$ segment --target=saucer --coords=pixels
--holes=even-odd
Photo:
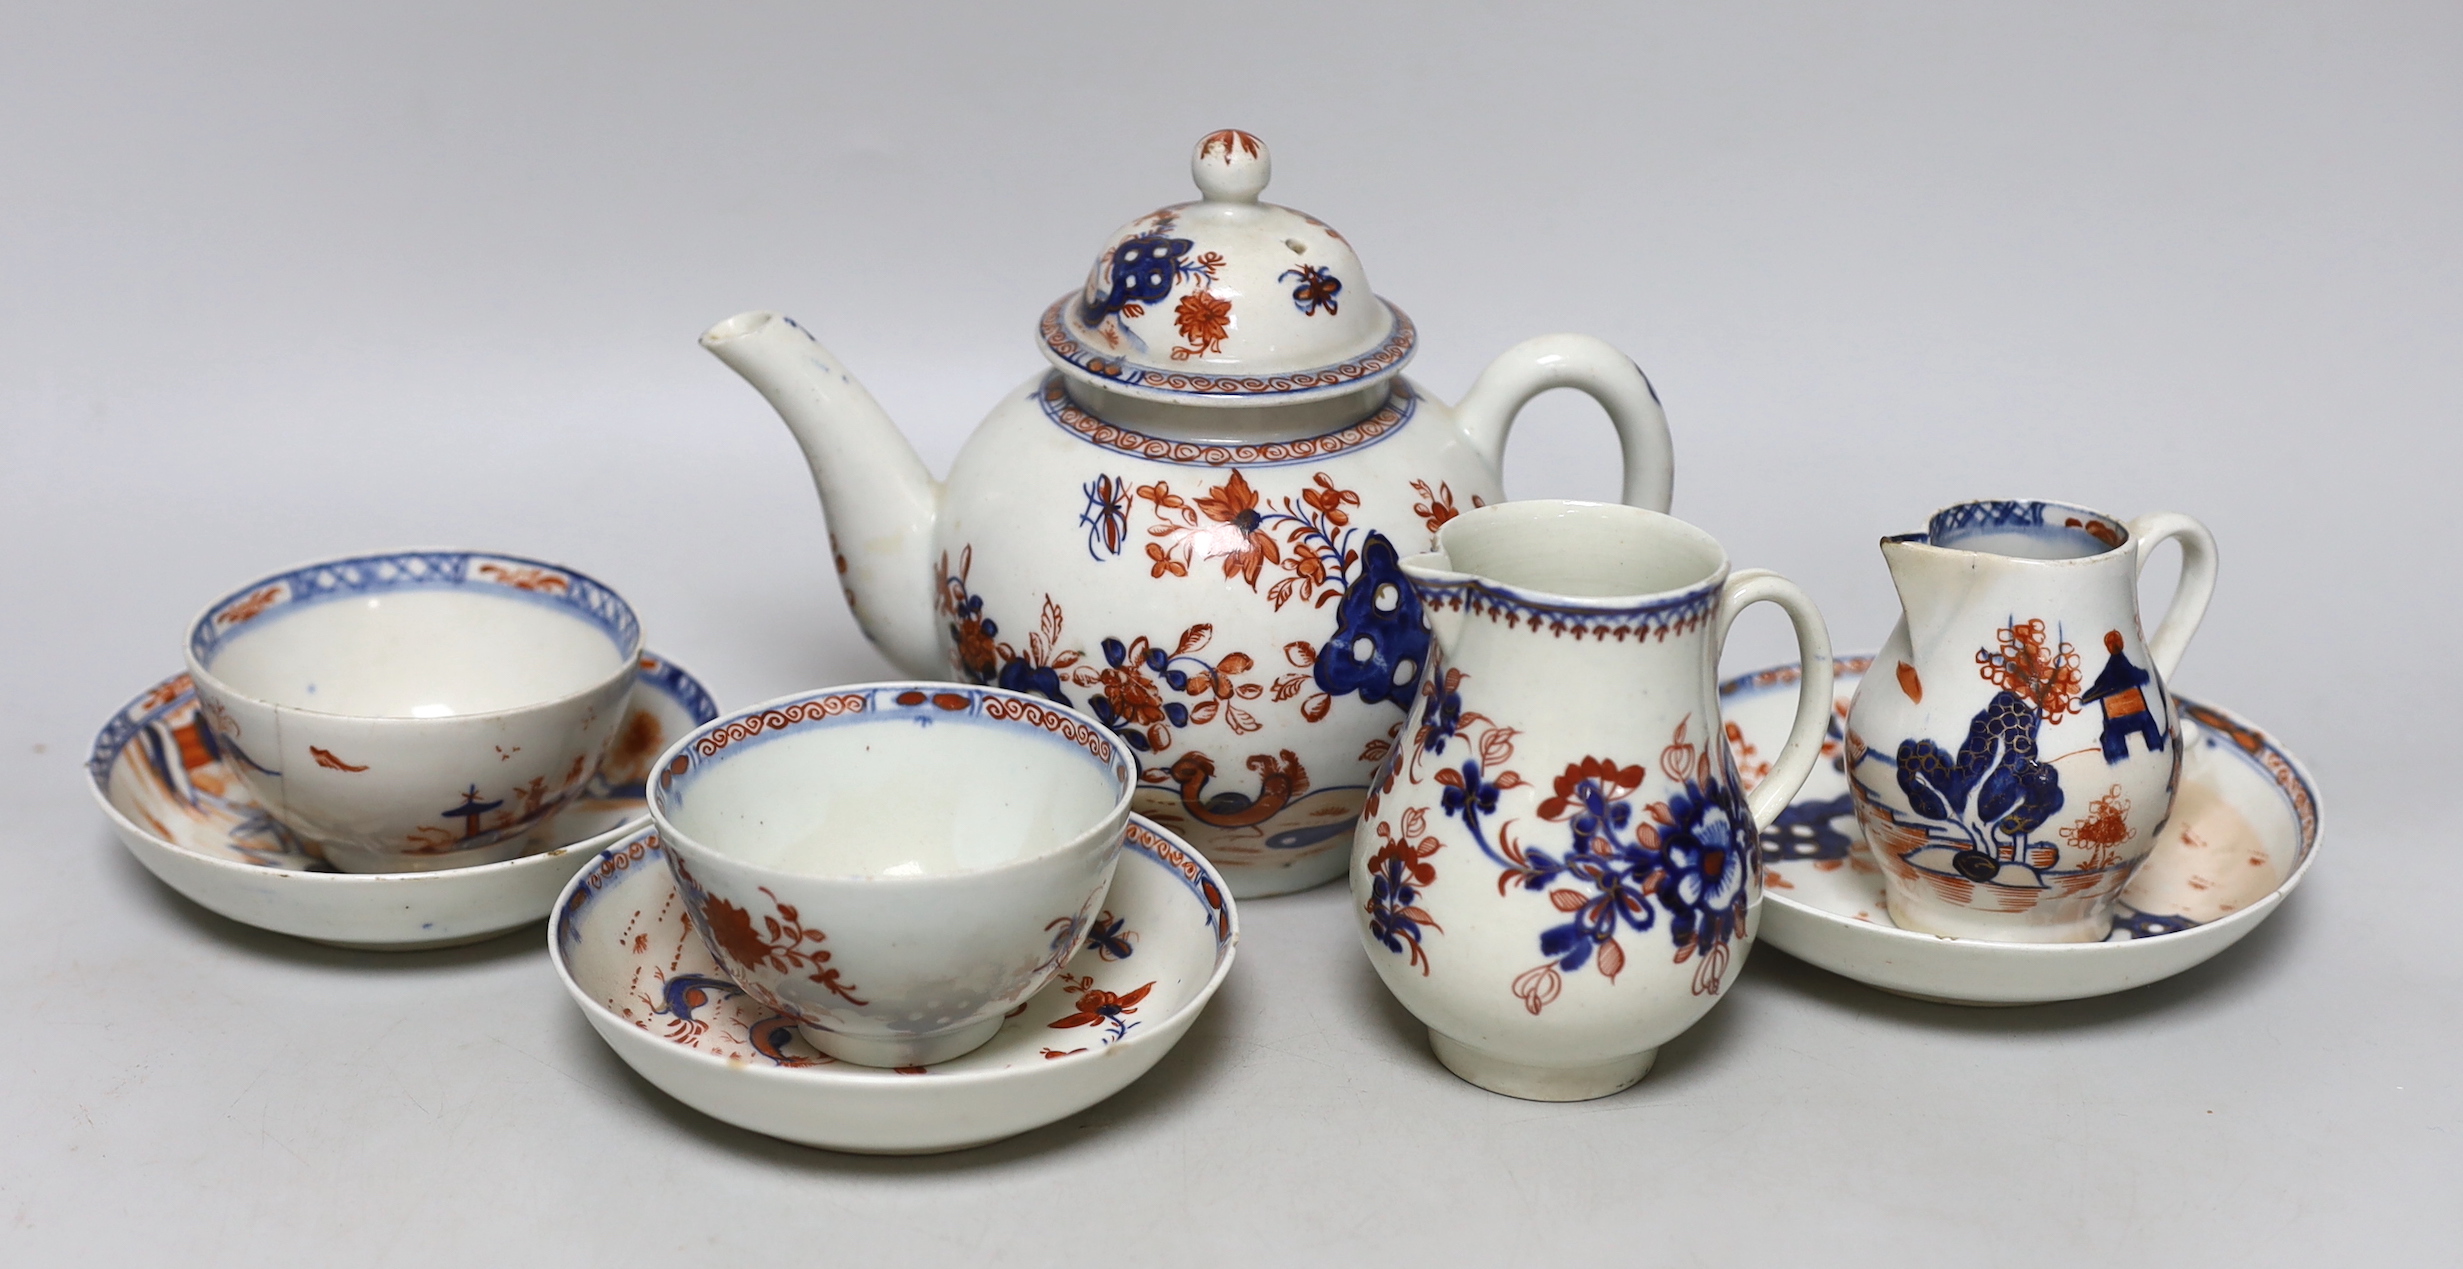
[[[185,673],[157,684],[116,714],[97,737],[88,764],[94,795],[125,845],[152,874],[199,905],[244,924],[338,946],[375,950],[418,950],[479,941],[536,921],[548,913],[559,890],[596,852],[648,823],[643,782],[652,761],[675,738],[717,715],[716,706],[698,680],[670,662],[645,654],[627,718],[601,769],[574,803],[532,833],[533,853],[489,865],[409,874],[344,874],[264,813],[232,775],[210,729],[200,724],[192,684]]]
[[[1861,841],[1840,751],[1848,705],[1871,656],[1838,659],[1835,707],[1824,760],[1763,840],[1765,896],[1760,938],[1802,960],[1893,993],[1958,1005],[2019,1005],[2098,996],[2158,981],[2206,961],[2254,930],[2294,889],[2314,859],[2322,817],[2314,784],[2304,766],[2262,732],[2230,712],[2179,697],[2183,767],[2171,822],[2121,896],[2111,931],[2102,943],[2016,944],[1938,937],[1895,928],[1886,912],[1881,874]],[[1793,715],[1798,668],[1791,663],[1723,682],[1721,706],[1741,777],[1749,788],[1784,742]]]
[[[800,1144],[858,1153],[929,1154],[985,1144],[1063,1119],[1114,1094],[1138,1078],[1172,1048],[1206,1005],[1231,967],[1238,938],[1236,913],[1219,874],[1193,848],[1141,817],[1131,817],[1114,880],[1088,937],[1059,978],[1005,1019],[992,1041],[955,1059],[919,1067],[884,1069],[839,1063],[810,1047],[793,1024],[747,997],[723,972],[692,929],[655,832],[641,830],[604,851],[568,884],[549,927],[549,950],[564,984],[598,1032],[634,1071],[688,1106],[730,1124]]]

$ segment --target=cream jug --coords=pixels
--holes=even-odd
[[[1243,898],[1312,886],[1337,875],[1375,763],[1362,753],[1396,725],[1421,676],[1428,640],[1398,563],[1461,511],[1503,499],[1499,462],[1516,411],[1535,394],[1563,386],[1602,403],[1623,447],[1624,501],[1665,510],[1673,478],[1666,421],[1647,381],[1630,360],[1595,338],[1549,335],[1508,350],[1450,407],[1399,373],[1417,345],[1413,322],[1373,292],[1349,240],[1313,216],[1260,201],[1272,164],[1257,137],[1228,129],[1202,138],[1189,161],[1201,197],[1135,219],[1108,239],[1086,281],[1044,311],[1037,338],[1047,364],[1003,396],[938,482],[846,367],[802,326],[772,312],[743,313],[708,330],[701,343],[760,389],[795,433],[823,497],[839,584],[868,638],[904,672],[1029,691],[1095,715],[1135,752],[1141,774],[1137,810],[1196,844]]]
[[[1355,839],[1350,878],[1364,947],[1389,990],[1428,1027],[1435,1056],[1458,1075],[1489,1090],[1542,1101],[1603,1097],[1643,1078],[1660,1046],[1706,1014],[1743,965],[1761,910],[1759,839],[1819,760],[1832,702],[1832,658],[1820,613],[1796,586],[1765,570],[1731,573],[1723,548],[1700,529],[1646,510],[1590,503],[1516,502],[1465,513],[1439,533],[1440,550],[1403,562],[1433,627],[1435,649],[1412,711],[1391,747]],[[1740,771],[1719,711],[1717,664],[1728,626],[1743,607],[1774,602],[1791,618],[1806,667],[1792,733],[1775,760]]]
[[[1863,839],[1884,874],[1890,918],[1903,928],[1949,937],[2018,942],[2085,942],[2106,937],[2115,900],[2167,820],[2181,765],[2175,706],[2167,685],[2212,596],[2216,550],[2207,529],[2188,516],[2161,512],[2126,522],[2086,508],[2046,501],[1979,501],[1936,512],[1926,532],[1885,538],[1880,544],[1905,613],[1858,687],[1848,718],[1846,756]],[[2151,640],[2141,634],[2137,584],[2147,555],[2168,537],[2183,544],[2182,576],[2171,609]]]

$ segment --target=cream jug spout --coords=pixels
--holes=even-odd
[[[935,577],[929,553],[942,489],[882,409],[831,352],[791,319],[776,313],[755,311],[728,318],[703,333],[699,343],[759,390],[787,424],[803,452],[823,503],[836,568],[845,597],[866,637],[902,672],[916,677],[945,678],[950,670],[937,638]]]
[[[1912,652],[1919,664],[1929,660],[1946,629],[1965,612],[1972,592],[1987,581],[1979,569],[1992,558],[1931,545],[1927,533],[1912,533],[1883,538],[1880,547],[1902,605],[1904,624]]]

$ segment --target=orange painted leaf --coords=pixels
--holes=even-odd
[[[370,768],[364,764],[350,764],[329,751],[320,747],[311,746],[309,751],[318,766],[348,773],[357,773],[366,771]]]

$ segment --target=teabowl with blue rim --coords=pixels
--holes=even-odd
[[[200,714],[190,676],[182,673],[158,683],[122,706],[97,734],[85,765],[97,796],[130,826],[165,844],[208,859],[329,877],[346,877],[264,811],[227,767],[232,759]],[[626,820],[643,815],[644,777],[666,743],[663,729],[680,722],[689,728],[713,720],[719,711],[705,687],[680,664],[646,653],[636,663],[637,694],[616,742],[570,810],[594,827],[620,811]],[[443,874],[410,874],[432,880]]]
[[[1194,852],[1141,817],[1132,817],[1123,833],[1124,852],[1140,856],[1170,874],[1199,903],[1202,918],[1219,949],[1218,958],[1228,957],[1238,926],[1233,907],[1213,870]],[[628,870],[659,862],[665,852],[655,829],[645,828],[603,850],[594,865],[582,874],[557,912],[556,936],[560,943],[572,944],[582,937],[578,921],[593,903]],[[1135,931],[1124,930],[1120,921],[1106,921],[1087,931],[1084,947],[1105,961],[1125,961],[1134,956]]]
[[[304,608],[340,599],[407,590],[479,589],[568,611],[598,628],[627,659],[638,655],[641,633],[637,615],[619,595],[592,577],[561,565],[509,555],[443,550],[416,550],[366,555],[306,565],[254,581],[208,606],[191,626],[187,644],[196,664],[210,670],[218,650],[236,637]]]
[[[648,832],[620,841],[575,875],[549,918],[548,947],[559,975],[593,1027],[623,1060],[666,1094],[726,1122],[802,1144],[858,1151],[930,1152],[980,1144],[1065,1118],[1134,1082],[1176,1045],[1230,972],[1238,946],[1238,917],[1218,874],[1189,846],[1146,820],[1132,818],[1126,826],[1118,871],[1102,916],[1062,951],[1066,964],[1045,989],[1004,1017],[990,1042],[961,1056],[894,1070],[836,1061],[727,975],[687,919],[662,842]]]

